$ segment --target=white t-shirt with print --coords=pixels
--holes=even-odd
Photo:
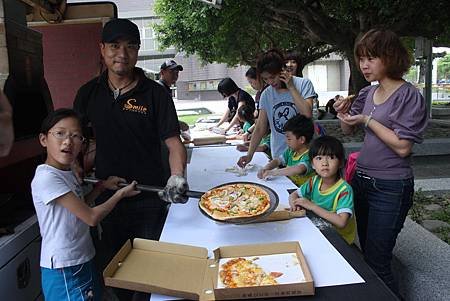
[[[43,164],[38,166],[31,184],[33,200],[36,211],[42,238],[40,266],[46,268],[61,268],[81,264],[89,261],[95,256],[95,251],[89,231],[89,226],[64,207],[56,202],[55,199],[72,191],[80,200],[80,202],[84,202],[82,190],[76,179],[72,171],[66,171],[58,169],[46,164]]]
[[[265,89],[260,98],[260,109],[264,110],[267,114],[268,119],[271,131],[271,152],[272,158],[279,158],[287,148],[283,129],[286,122],[298,113],[298,111],[296,107],[291,93],[288,91],[280,93],[270,85],[269,87]],[[304,99],[318,97],[311,82],[309,79],[293,76],[293,82],[296,88]]]

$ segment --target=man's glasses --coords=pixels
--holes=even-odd
[[[68,138],[70,138],[75,142],[81,143],[85,141],[85,137],[82,136],[82,135],[74,133],[74,134],[64,131],[49,131],[56,139],[60,140],[64,140]]]

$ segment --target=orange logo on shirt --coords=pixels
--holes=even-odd
[[[134,112],[146,115],[148,110],[145,106],[141,105],[136,105],[137,101],[136,99],[128,99],[124,105],[123,106],[123,110],[126,111]]]

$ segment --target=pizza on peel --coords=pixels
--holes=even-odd
[[[256,185],[241,183],[231,184],[215,188],[205,193],[201,198],[199,204],[200,207],[203,211],[214,219],[224,221],[230,219],[250,217],[255,217],[264,213],[270,208],[270,198],[268,193],[262,188]]]

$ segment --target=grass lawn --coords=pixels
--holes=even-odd
[[[200,118],[210,115],[211,114],[197,114],[193,115],[189,115],[179,116],[178,119],[182,121],[187,123],[189,126],[194,125],[196,121]]]

